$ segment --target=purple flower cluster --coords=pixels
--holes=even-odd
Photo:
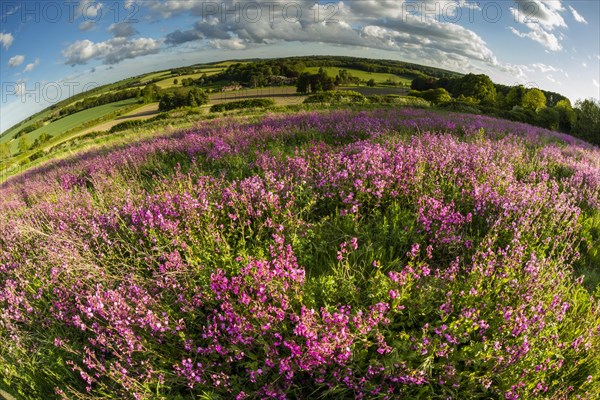
[[[572,264],[581,257],[583,221],[600,215],[600,150],[567,136],[526,125],[479,116],[435,113],[412,109],[268,115],[257,121],[228,119],[199,123],[196,128],[117,148],[99,150],[48,163],[0,186],[0,339],[0,374],[15,392],[30,398],[109,396],[120,398],[189,397],[213,392],[227,398],[393,398],[470,397],[518,399],[538,396],[595,398],[600,367],[600,305],[573,275]]]

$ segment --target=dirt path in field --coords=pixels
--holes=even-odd
[[[123,122],[133,120],[143,120],[148,119],[158,114],[158,103],[152,103],[138,108],[124,115],[118,117],[114,119],[91,127],[84,130],[78,133],[77,135],[70,138],[71,139],[78,136],[84,135],[90,132],[97,131],[108,131],[114,126]]]
[[[269,88],[245,89],[235,91],[212,94],[210,96],[210,105],[218,104],[235,101],[257,98],[269,98],[275,101],[276,105],[286,105],[301,104],[307,96],[301,96],[296,93],[296,87],[267,87]]]

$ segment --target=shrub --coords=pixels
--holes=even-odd
[[[110,133],[114,133],[134,128],[138,127],[143,126],[145,122],[142,120],[128,120],[130,121],[125,121],[114,126],[109,130]]]
[[[330,91],[317,93],[310,96],[303,101],[307,104],[316,103],[343,104],[353,103],[356,104],[360,104],[368,102],[368,99],[363,95],[355,91],[345,90],[341,90],[337,91]]]
[[[235,110],[239,109],[262,108],[270,107],[275,105],[275,101],[271,99],[258,98],[254,99],[249,99],[219,104],[213,105],[210,110],[212,112],[221,112]]]

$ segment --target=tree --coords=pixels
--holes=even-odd
[[[164,112],[172,109],[177,108],[175,99],[175,95],[171,93],[169,93],[161,97],[159,104],[159,110],[160,112]]]
[[[18,144],[18,148],[21,153],[23,153],[29,150],[31,146],[31,143],[28,137],[26,136],[21,136],[19,139]]]
[[[554,108],[546,108],[546,107],[539,110],[538,115],[544,127],[554,130],[558,130],[559,126],[560,118],[560,113]]]
[[[496,88],[494,84],[488,76],[483,74],[478,75],[472,74],[467,74],[461,79],[457,89],[459,93],[454,93],[456,96],[461,94],[467,97],[473,97],[485,104],[490,105],[494,105],[496,100]]]
[[[308,93],[310,89],[310,74],[307,73],[303,73],[298,77],[297,82],[297,92],[302,93]]]
[[[516,106],[522,106],[523,102],[523,97],[527,91],[523,85],[518,85],[511,88],[508,93],[506,97],[506,103],[508,107],[512,108]]]
[[[190,106],[191,107],[197,107],[209,102],[209,97],[206,92],[198,88],[193,88],[187,92],[183,89],[180,88],[173,93],[168,93],[161,98],[159,105],[159,111],[163,112],[182,107]]]
[[[557,102],[555,109],[559,114],[559,130],[569,133],[572,129],[576,121],[577,117],[576,112],[572,109],[571,103],[568,99],[564,99]]]
[[[10,158],[11,154],[10,145],[7,143],[3,143],[1,144],[0,145],[0,160],[5,160],[9,158]]]
[[[322,91],[329,91],[335,89],[335,82],[333,78],[329,77],[325,71],[321,67],[317,74],[311,74],[305,73],[301,74],[297,81],[297,92],[304,93],[311,93]]]
[[[200,105],[207,104],[209,101],[209,97],[207,93],[203,90],[197,88],[193,88],[188,94],[187,105],[193,107],[202,106]]]
[[[150,84],[146,86],[145,86],[141,93],[142,99],[144,103],[150,103],[156,101],[159,97],[159,89],[157,85],[155,84]]]
[[[174,85],[177,85],[178,83],[178,79],[174,79],[173,82]]]
[[[575,133],[580,137],[594,144],[600,145],[600,102],[598,102],[593,99],[587,99],[582,101],[580,100],[576,102],[576,107],[577,119],[573,131]]]
[[[435,88],[436,80],[435,78],[431,77],[419,76],[412,81],[411,85],[411,89],[421,91],[427,90]]]
[[[375,78],[374,80],[373,78],[368,81],[367,82],[367,86],[371,87],[375,87],[376,85]]]
[[[432,89],[421,92],[411,90],[408,95],[411,96],[420,97],[426,100],[435,104],[452,101],[452,99],[449,93],[445,89],[441,88]]]
[[[528,90],[523,96],[522,104],[523,108],[532,110],[537,111],[545,107],[546,105],[546,98],[543,92],[538,89],[534,88]]]

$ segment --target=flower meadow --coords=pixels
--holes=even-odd
[[[44,164],[2,184],[0,194],[0,386],[17,398],[36,399],[175,399],[198,398],[226,399],[367,398],[597,399],[600,395],[600,292],[594,288],[600,263],[600,150],[571,137],[522,124],[473,115],[445,114],[405,108],[362,111],[301,112],[199,122],[193,129],[171,133],[119,147],[103,148]]]

